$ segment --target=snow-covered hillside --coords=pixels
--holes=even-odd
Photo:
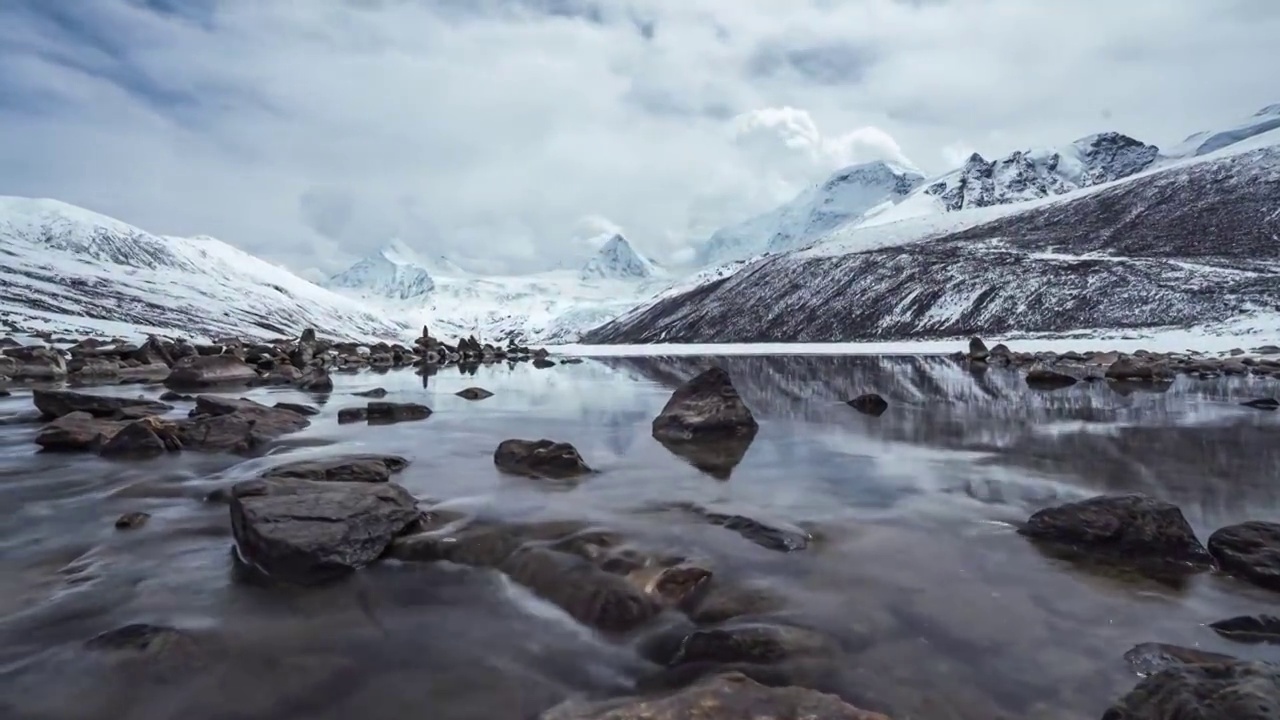
[[[1161,151],[1162,157],[1170,159],[1180,159],[1208,154],[1254,137],[1280,128],[1280,104],[1275,104],[1264,108],[1242,121],[1226,127],[1195,133],[1179,144]]]
[[[768,252],[780,252],[804,246],[837,227],[858,220],[869,213],[901,201],[926,179],[919,172],[883,162],[873,162],[849,167],[834,174],[824,182],[805,191],[789,202],[745,221],[716,231],[696,252],[697,263],[702,266],[714,266]]]
[[[826,342],[1018,333],[1059,333],[1095,329],[1178,327],[1229,323],[1238,329],[1250,319],[1273,324],[1280,311],[1280,130],[1272,130],[1186,161],[1158,164],[1122,179],[1059,195],[944,213],[918,213],[896,222],[845,226],[807,249],[760,259],[729,275],[663,296],[584,336],[586,343]],[[1152,152],[1138,147],[1130,161],[1110,166],[1132,168]]]
[[[265,337],[296,335],[309,326],[324,335],[341,338],[403,340],[411,328],[354,300],[337,295],[210,236],[185,238],[158,236],[108,217],[54,200],[0,197],[0,319],[1,331],[132,336],[152,332],[171,335]]]
[[[612,234],[599,249],[584,265],[579,274],[580,279],[586,282],[602,280],[641,280],[651,278],[659,274],[654,264],[636,251],[629,241],[620,234]]]

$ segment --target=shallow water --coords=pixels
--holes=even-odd
[[[1137,642],[1162,641],[1255,658],[1280,659],[1276,648],[1231,644],[1203,625],[1236,614],[1273,612],[1275,595],[1207,574],[1173,586],[1083,567],[1044,555],[1009,526],[1042,506],[1104,492],[1141,491],[1178,503],[1200,535],[1244,519],[1279,519],[1280,415],[1238,407],[1239,400],[1279,393],[1274,379],[1180,380],[1166,392],[1124,391],[1095,383],[1049,393],[1028,390],[1018,374],[994,369],[974,376],[945,358],[822,357],[720,357],[762,428],[729,478],[705,474],[649,437],[649,424],[676,384],[711,364],[710,358],[609,358],[539,370],[528,365],[484,367],[474,377],[449,369],[425,379],[409,371],[336,376],[337,390],[329,397],[258,389],[238,395],[315,403],[323,409],[309,429],[283,439],[268,458],[184,454],[147,461],[108,461],[89,456],[35,454],[33,424],[0,424],[0,718],[62,720],[429,718],[524,719],[573,694],[617,695],[653,669],[625,642],[599,636],[490,570],[385,561],[328,588],[286,589],[247,582],[233,571],[227,508],[204,497],[284,458],[362,450],[402,454],[413,462],[396,480],[421,497],[491,517],[592,519],[654,547],[707,559],[720,582],[766,586],[785,599],[787,616],[821,629],[850,651],[831,688],[899,719],[1093,718],[1137,680],[1121,656]],[[132,622],[176,625],[214,639],[225,652],[200,668],[156,673],[102,661],[81,648],[87,637]],[[492,449],[509,436],[571,441],[600,473],[573,487],[501,475],[492,467]],[[776,553],[691,517],[651,509],[676,500],[811,529],[817,541],[800,553]],[[385,386],[389,400],[423,402],[437,411],[425,421],[386,426],[336,425],[337,408],[365,403],[351,392]],[[870,390],[886,395],[892,408],[879,419],[858,414],[841,401]],[[138,509],[154,516],[139,530],[116,531],[114,518]],[[28,395],[0,398],[0,419],[30,411]],[[473,384],[497,393],[484,401],[466,401],[451,394]],[[160,389],[133,387],[93,391],[157,395]]]

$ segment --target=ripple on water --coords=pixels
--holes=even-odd
[[[1012,525],[1044,505],[1106,492],[1147,492],[1179,504],[1202,539],[1222,524],[1277,516],[1280,417],[1235,405],[1259,394],[1255,379],[1186,380],[1161,393],[1117,392],[1104,384],[1082,384],[1054,392],[1029,391],[1016,372],[967,373],[944,358],[790,357],[617,358],[545,369],[495,366],[471,375],[447,370],[426,379],[411,372],[339,375],[331,395],[262,388],[238,394],[267,402],[303,402],[319,409],[311,425],[256,459],[188,453],[139,462],[34,453],[34,423],[0,423],[0,686],[13,717],[47,720],[158,720],[170,718],[526,718],[573,694],[617,695],[655,670],[631,638],[605,637],[492,570],[386,561],[330,586],[300,589],[249,581],[235,568],[226,506],[218,493],[278,462],[354,451],[403,455],[413,462],[395,479],[413,492],[480,520],[582,519],[610,529],[657,555],[693,557],[713,568],[716,585],[740,594],[705,602],[706,617],[743,601],[765,616],[823,632],[842,658],[813,675],[816,683],[906,718],[1093,718],[1136,680],[1122,655],[1138,643],[1157,641],[1259,659],[1280,659],[1277,646],[1232,644],[1204,625],[1228,617],[1269,613],[1275,599],[1264,591],[1209,574],[1165,584],[1053,555],[1015,535]],[[676,384],[715,362],[725,367],[761,425],[752,442],[708,456],[671,451],[650,437],[650,423]],[[599,473],[570,489],[496,471],[491,458],[497,443],[511,437],[572,442]],[[157,659],[90,652],[82,642],[104,631],[140,621],[191,632],[199,672],[182,672]],[[436,411],[426,420],[389,426],[337,425],[338,410],[368,402],[357,392],[385,387],[387,401],[424,403]],[[812,536],[804,551],[778,552],[672,504],[749,517]],[[868,391],[885,396],[890,409],[878,418],[856,413],[843,402]],[[21,391],[0,400],[0,418],[22,416],[31,402]],[[152,516],[140,529],[117,531],[114,519],[137,510]],[[454,394],[474,385],[495,393],[480,403]],[[153,395],[159,390],[131,387],[103,392]]]

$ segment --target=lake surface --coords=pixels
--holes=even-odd
[[[204,498],[281,460],[353,451],[402,454],[413,462],[396,480],[421,498],[485,517],[590,519],[651,546],[705,559],[721,581],[763,589],[785,601],[786,616],[827,633],[849,651],[823,687],[900,719],[1093,718],[1138,680],[1121,656],[1134,644],[1157,640],[1258,659],[1280,659],[1277,649],[1225,642],[1203,624],[1235,615],[1274,612],[1275,595],[1208,573],[1174,586],[1077,565],[1043,554],[1009,525],[1046,505],[1108,492],[1145,492],[1179,504],[1202,539],[1219,526],[1248,519],[1280,520],[1280,415],[1239,407],[1238,401],[1278,394],[1274,379],[1179,380],[1165,392],[1128,391],[1094,383],[1052,392],[1030,391],[1014,370],[972,374],[946,358],[795,357],[607,358],[540,370],[527,365],[482,367],[473,377],[450,367],[427,379],[409,371],[334,376],[338,388],[328,397],[265,388],[235,394],[265,401],[296,400],[321,407],[310,428],[280,441],[267,458],[187,453],[139,462],[35,453],[36,423],[0,424],[0,716],[17,720],[453,719],[522,720],[570,696],[622,694],[654,669],[628,641],[596,634],[491,570],[385,560],[340,583],[318,588],[285,588],[249,581],[234,570],[227,506]],[[726,368],[761,424],[759,433],[731,474],[708,475],[651,438],[649,425],[676,385],[714,363]],[[93,635],[134,622],[173,625],[212,639],[225,651],[195,667],[143,668],[105,661],[82,646]],[[600,473],[575,486],[501,475],[491,461],[497,443],[511,437],[571,441]],[[811,530],[815,542],[793,554],[768,550],[696,517],[653,509],[677,501]],[[426,403],[436,412],[424,421],[385,426],[337,425],[337,409],[366,402],[350,393],[382,386],[389,400]],[[842,401],[875,390],[892,404],[879,418],[858,414]],[[0,419],[30,412],[29,393],[0,398]],[[112,522],[129,511],[148,511],[153,519],[138,530],[117,531]],[[475,403],[452,395],[468,385],[486,387],[496,395]],[[161,389],[132,386],[90,392],[158,395]]]

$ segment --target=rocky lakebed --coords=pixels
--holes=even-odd
[[[1280,348],[1252,348],[1222,355],[1093,352],[1025,355],[975,339],[955,356],[766,356],[561,358],[545,350],[436,340],[426,331],[413,347],[330,344],[312,334],[260,344],[55,340],[36,345],[1,339],[0,467],[0,718],[19,720],[404,720],[766,720],[1252,720],[1280,717],[1280,411]]]

